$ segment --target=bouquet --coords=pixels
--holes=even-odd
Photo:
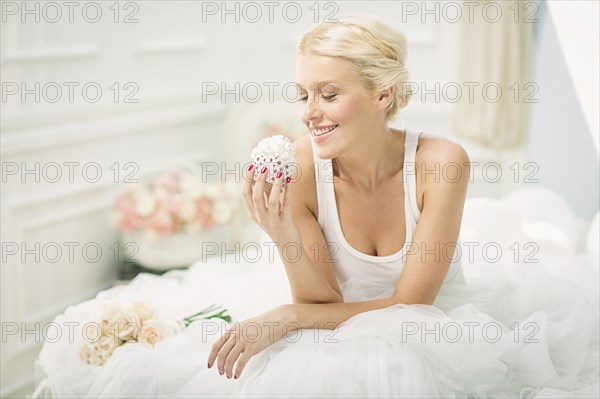
[[[111,211],[111,225],[120,232],[125,233],[142,232],[152,237],[170,235],[178,232],[195,233],[210,229],[216,225],[225,224],[231,221],[237,206],[237,188],[229,183],[205,183],[193,173],[183,168],[178,168],[161,174],[149,184],[134,183],[124,192],[117,195]]]
[[[227,313],[227,309],[220,310],[221,307],[214,304],[194,314],[176,322],[168,322],[157,318],[156,311],[145,303],[141,301],[114,301],[106,304],[101,313],[100,322],[87,324],[83,339],[80,344],[79,353],[81,359],[88,364],[98,366],[103,365],[118,347],[128,343],[141,343],[153,347],[159,342],[178,333],[195,321],[206,319],[218,318],[230,323],[232,319]],[[91,333],[89,326],[93,326],[95,331]]]

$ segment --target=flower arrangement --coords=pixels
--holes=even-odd
[[[94,331],[94,339],[87,336],[88,331],[84,331],[85,337],[80,343],[79,356],[85,362],[91,365],[100,366],[104,364],[117,348],[128,343],[141,343],[153,347],[159,342],[180,332],[193,322],[203,319],[218,318],[230,323],[232,319],[227,313],[227,309],[219,310],[221,307],[214,304],[194,314],[176,322],[167,322],[158,318],[155,310],[147,304],[141,301],[120,301],[116,300],[105,304],[100,316],[100,322],[94,325],[99,327],[99,331]]]
[[[164,172],[148,185],[140,183],[134,183],[124,192],[117,195],[112,208],[111,216],[111,225],[122,233],[128,233],[141,232],[150,237],[171,235],[178,232],[195,233],[208,230],[218,225],[230,222],[237,207],[237,189],[228,183],[214,183],[202,182],[200,178],[185,168],[178,168]]]

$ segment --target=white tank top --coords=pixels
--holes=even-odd
[[[405,199],[406,241],[399,252],[386,256],[376,256],[363,253],[352,247],[347,241],[342,232],[337,209],[333,181],[333,169],[331,160],[319,158],[313,145],[313,151],[315,167],[315,175],[318,203],[318,221],[327,243],[337,280],[346,301],[357,301],[389,297],[393,292],[406,260],[407,253],[414,234],[420,214],[416,199],[416,184],[415,161],[416,150],[420,134],[406,130],[403,176]],[[451,281],[464,281],[458,257],[452,264],[444,282]]]

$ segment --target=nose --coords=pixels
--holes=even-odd
[[[303,106],[302,113],[302,117],[304,121],[307,125],[314,125],[316,121],[322,119],[322,113],[319,102],[315,99],[308,98]]]

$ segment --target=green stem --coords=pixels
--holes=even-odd
[[[193,318],[194,317],[205,314],[212,311],[216,310],[222,306],[217,306],[216,304],[212,304],[212,305],[196,313],[184,318],[184,320],[189,320]]]
[[[231,316],[227,315],[223,315],[221,316],[211,316],[213,317],[217,317],[227,322],[227,323],[231,323],[232,321],[232,320]]]
[[[184,323],[186,323],[186,327],[193,322],[204,319],[207,319],[218,318],[230,323],[232,320],[231,316],[225,314],[227,311],[227,309],[223,309],[225,310],[222,310],[218,313],[210,316],[197,318],[194,319],[190,318],[184,319]]]

